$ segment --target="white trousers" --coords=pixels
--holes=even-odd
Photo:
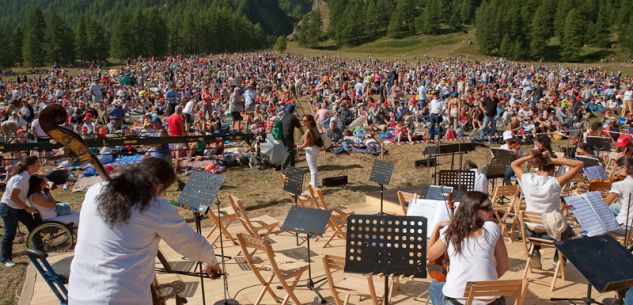
[[[306,155],[306,159],[310,172],[311,177],[310,184],[314,187],[318,187],[318,183],[317,174],[318,170],[317,165],[317,157],[320,150],[318,146],[312,145],[314,146],[307,147],[305,150]]]

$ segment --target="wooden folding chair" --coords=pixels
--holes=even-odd
[[[332,241],[336,236],[346,241],[346,231],[347,219],[350,215],[354,214],[354,211],[344,206],[340,206],[331,210],[333,211],[331,215],[327,225],[326,230],[329,228],[333,230],[333,234],[329,238],[324,244],[323,247],[327,247]],[[325,200],[324,195],[321,189],[309,185],[308,188],[314,205],[318,208],[325,210],[330,210]]]
[[[312,207],[313,203],[312,199],[308,196],[302,194],[296,197],[296,204],[302,207]],[[279,179],[282,185],[282,189],[285,182],[285,174],[281,173],[279,175]],[[288,196],[293,203],[295,202],[295,195],[284,191]]]
[[[539,246],[543,248],[553,248],[558,255],[558,261],[554,269],[554,275],[550,286],[550,290],[553,291],[558,277],[560,276],[563,281],[565,280],[564,266],[565,266],[563,253],[557,250],[554,245],[554,240],[550,240],[532,237],[527,237],[527,223],[538,225],[543,225],[542,217],[542,213],[528,212],[521,210],[519,213],[519,217],[522,240],[524,244],[525,254],[527,258],[525,269],[523,275],[524,279],[532,269],[531,263],[535,249],[535,246]],[[532,245],[528,245],[529,242]]]
[[[370,299],[374,305],[380,305],[383,301],[385,297],[384,287],[381,285],[374,285],[373,276],[370,274],[364,276],[345,274],[343,278],[335,281],[333,275],[334,271],[344,271],[345,258],[343,257],[328,255],[324,255],[323,260],[324,268],[329,286],[336,305],[344,305],[348,304],[350,296],[357,296],[361,298],[366,298]],[[342,303],[338,293],[345,293],[344,302]]]
[[[296,304],[303,304],[294,293],[294,290],[301,278],[301,276],[308,268],[307,262],[290,259],[286,257],[279,261],[269,242],[265,240],[238,232],[237,236],[239,243],[248,263],[249,266],[263,287],[259,295],[253,305],[259,305],[267,292],[274,300],[282,305],[286,304],[289,300]],[[286,292],[286,296],[282,298],[277,295],[274,290],[275,288],[271,287],[275,278],[276,278]],[[265,252],[265,259],[253,256],[253,252]],[[264,278],[263,272],[270,273],[267,279]]]
[[[254,237],[258,238],[262,237],[265,238],[280,226],[279,221],[278,221],[270,216],[264,215],[257,217],[251,219],[246,213],[246,210],[242,201],[238,198],[233,195],[229,195],[229,201],[234,210],[237,217],[240,221],[246,230],[248,234]]]
[[[417,200],[419,198],[419,194],[407,192],[399,191],[397,193],[398,200],[404,216],[406,216],[407,215],[409,202],[413,200]]]
[[[610,232],[609,235],[610,235],[617,241],[623,245],[625,245],[625,244],[629,246],[633,245],[633,228],[629,228],[626,239],[624,235],[621,235]],[[628,242],[627,240],[628,238]]]
[[[508,239],[511,244],[512,242],[512,237],[508,231],[506,223],[510,216],[512,216],[513,220],[511,227],[514,225],[516,214],[515,206],[517,201],[519,200],[519,185],[500,185],[495,187],[491,201],[494,208],[494,213],[499,223],[502,235]],[[508,202],[503,201],[508,199]]]
[[[213,245],[219,240],[220,236],[219,231],[212,239],[212,236],[217,229],[218,231],[221,226],[222,235],[232,242],[234,245],[238,245],[237,240],[230,232],[227,228],[231,225],[238,219],[237,214],[228,212],[224,213],[221,212],[218,216],[218,210],[209,209],[207,213],[208,218],[212,221],[213,227],[206,237]]]
[[[473,301],[476,297],[489,297],[512,296],[516,297],[515,305],[521,305],[523,304],[527,294],[528,284],[528,280],[524,278],[525,279],[507,280],[485,281],[477,281],[467,282],[464,295],[466,299],[465,305],[472,305]]]

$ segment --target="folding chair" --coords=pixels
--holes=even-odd
[[[270,216],[264,215],[257,217],[251,219],[246,213],[246,210],[241,200],[233,195],[229,195],[229,201],[235,212],[235,213],[249,235],[258,238],[262,237],[264,238],[271,234],[275,229],[279,227],[279,221],[278,221]]]
[[[333,213],[330,217],[326,230],[329,228],[333,230],[334,232],[324,244],[323,247],[327,247],[332,241],[336,236],[346,241],[346,230],[347,220],[348,216],[354,214],[355,212],[348,208],[343,206],[339,206],[339,207],[332,209]],[[311,195],[314,205],[319,208],[325,210],[330,210],[325,200],[324,195],[321,189],[309,185],[308,189]]]
[[[351,295],[370,299],[374,305],[380,305],[383,301],[385,297],[384,287],[381,285],[374,286],[373,276],[370,274],[362,276],[346,274],[345,273],[343,278],[335,281],[333,275],[333,271],[343,271],[345,262],[345,257],[326,255],[323,258],[324,269],[326,273],[328,283],[330,288],[336,305],[347,305]],[[344,302],[342,303],[338,293],[344,293],[345,295]]]
[[[519,201],[519,185],[500,185],[495,187],[491,201],[493,205],[495,217],[497,218],[503,236],[506,237],[512,244],[512,237],[507,229],[507,220],[512,214],[513,218],[512,227],[516,219],[516,209],[515,211],[516,201]],[[505,200],[509,200],[506,203]]]
[[[397,193],[398,200],[404,216],[406,216],[408,211],[408,206],[409,202],[413,200],[417,200],[419,198],[419,194],[407,192],[399,191]]]
[[[525,253],[527,258],[525,269],[523,275],[524,279],[532,269],[531,263],[535,249],[535,246],[539,246],[543,248],[553,248],[558,255],[558,261],[554,269],[554,275],[550,286],[550,290],[553,291],[558,277],[560,276],[563,281],[565,280],[564,266],[565,266],[563,253],[557,250],[554,245],[554,240],[550,240],[527,236],[527,223],[535,225],[543,225],[542,217],[541,213],[521,211],[519,213],[519,218],[522,240],[524,244]],[[527,245],[531,242],[531,246]]]
[[[286,304],[290,300],[297,305],[302,303],[293,292],[298,283],[303,273],[308,270],[308,263],[303,261],[294,260],[286,257],[284,258],[276,255],[268,241],[241,233],[237,233],[237,237],[242,250],[245,256],[249,266],[263,287],[259,295],[253,305],[259,305],[267,292],[274,300],[282,305]],[[287,295],[283,298],[279,297],[274,291],[275,288],[271,287],[275,278],[281,284]],[[262,260],[261,258],[253,256],[253,253],[258,251],[264,252],[266,257]],[[262,272],[269,272],[270,275],[266,280]]]
[[[234,223],[238,219],[237,214],[233,213],[222,213],[218,214],[217,210],[209,209],[207,215],[213,224],[214,225],[210,232],[207,234],[206,238],[213,244],[219,240],[220,236],[219,231],[212,239],[211,237],[214,233],[217,230],[221,227],[222,235],[233,242],[234,245],[238,245],[237,239],[232,235],[228,229],[228,227]]]
[[[516,297],[515,305],[521,305],[523,304],[527,294],[528,284],[528,280],[524,278],[525,279],[507,280],[485,281],[477,281],[467,282],[464,295],[466,297],[466,301],[465,305],[472,305],[473,301],[476,297],[489,297],[512,296]]]
[[[296,204],[302,207],[314,207],[313,202],[311,198],[305,195],[302,194],[296,197]],[[285,182],[285,174],[281,173],[279,175],[279,179],[282,185],[282,189]],[[284,191],[289,197],[294,204],[295,200],[295,195]]]

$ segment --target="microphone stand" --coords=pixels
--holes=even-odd
[[[228,285],[226,269],[225,264],[225,260],[223,244],[222,227],[222,222],[220,219],[219,223],[219,228],[220,245],[221,257],[223,284],[224,295],[224,299],[218,301],[213,304],[216,305],[239,305],[238,301],[234,299],[230,299],[227,297],[228,291]],[[220,203],[219,199],[217,199],[217,211],[219,220],[221,216]]]

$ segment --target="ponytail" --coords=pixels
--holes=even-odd
[[[17,166],[18,166],[16,174],[19,174],[27,170],[29,166],[33,165],[38,161],[38,157],[34,156],[29,156],[20,160]]]

